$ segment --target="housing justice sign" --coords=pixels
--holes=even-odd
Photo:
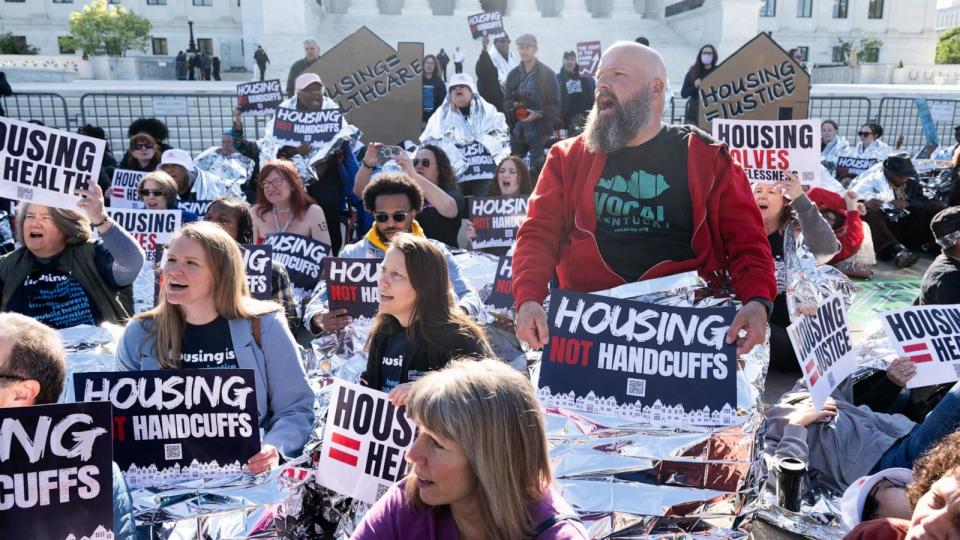
[[[833,294],[818,306],[816,316],[812,317],[800,315],[786,328],[797,357],[813,402],[817,410],[821,410],[832,392],[857,368],[858,360],[853,350],[844,303],[839,294]]]
[[[736,403],[736,347],[725,343],[725,334],[735,315],[734,307],[706,308],[674,307],[554,289],[551,296],[548,320],[550,341],[544,349],[537,394],[543,406],[628,418],[663,425],[729,425],[734,419]]]

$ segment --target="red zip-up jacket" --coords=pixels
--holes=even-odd
[[[530,197],[527,217],[519,228],[513,263],[513,290],[516,308],[530,300],[542,302],[547,294],[547,285],[556,272],[560,288],[581,292],[590,292],[611,288],[626,283],[602,258],[595,236],[596,218],[594,191],[604,169],[606,154],[588,152],[582,136],[556,143],[551,149],[534,192]],[[742,168],[731,159],[724,144],[714,140],[700,130],[688,127],[691,133],[686,138],[688,146],[687,170],[694,228],[691,244],[696,258],[679,261],[664,260],[651,268],[639,279],[644,280],[695,270],[712,286],[725,286],[731,282],[736,295],[743,303],[756,297],[772,301],[777,292],[772,255],[765,233],[760,212]]]
[[[859,250],[864,239],[863,223],[857,209],[847,211],[845,202],[840,195],[822,188],[812,188],[807,193],[808,198],[817,205],[820,210],[828,209],[840,216],[845,216],[843,226],[833,229],[841,247],[841,251],[831,259],[828,264],[835,264],[851,257]]]

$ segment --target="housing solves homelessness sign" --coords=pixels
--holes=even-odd
[[[329,310],[346,309],[349,316],[373,318],[379,310],[379,295],[377,281],[379,273],[379,265],[383,259],[341,258],[328,257],[323,262],[323,276],[326,281]]]
[[[317,465],[317,479],[320,484],[339,493],[373,504],[390,487],[406,475],[405,456],[415,437],[415,425],[406,416],[403,408],[397,408],[387,398],[387,394],[338,379],[332,391],[324,431],[321,455]]]
[[[141,247],[148,253],[155,251],[158,247],[168,244],[173,234],[181,226],[181,210],[155,210],[116,208],[111,207],[106,209],[109,217],[136,238]]]
[[[237,85],[237,105],[242,115],[252,115],[272,113],[284,99],[282,87],[278,78],[273,80],[248,82]]]
[[[819,183],[820,173],[820,131],[819,120],[772,121],[715,119],[712,123],[713,137],[728,144],[730,155],[742,165],[750,182],[776,182],[782,180],[784,171],[793,172],[805,186]]]
[[[74,374],[74,390],[78,400],[111,402],[113,406],[113,443],[114,457],[130,487],[145,487],[187,480],[239,474],[244,463],[260,450],[259,423],[253,369],[179,369],[132,372],[91,372]]]
[[[881,314],[885,331],[899,355],[909,357],[915,364],[917,372],[907,383],[908,389],[956,381],[960,378],[960,305],[943,305],[941,306],[917,306],[885,312]]]
[[[816,408],[821,410],[827,399],[836,387],[848,377],[857,368],[857,358],[854,353],[848,327],[844,301],[836,293],[820,304],[814,317],[800,316],[786,328],[801,368],[806,384]]]
[[[538,391],[541,404],[586,412],[618,416],[660,424],[725,425],[732,421],[736,405],[736,346],[724,344],[725,333],[736,314],[733,307],[711,308],[672,307],[555,289],[551,295],[548,323],[550,340],[543,353]]]
[[[287,270],[293,285],[298,288],[312,290],[321,277],[322,265],[323,258],[330,252],[330,246],[309,237],[288,233],[273,233],[266,236],[264,243],[272,248],[272,254],[273,260],[284,266]]]
[[[495,247],[508,247],[514,244],[517,229],[527,213],[528,202],[526,198],[518,197],[471,197],[470,202],[470,212],[471,220],[477,235],[472,244],[473,249],[481,249]]]
[[[112,454],[110,437],[111,415],[108,403],[73,403],[0,409],[0,539],[35,539],[100,538],[113,528]]]
[[[81,198],[73,194],[76,189],[88,190],[90,185],[96,183],[105,147],[105,141],[7,118],[0,116],[0,197],[68,209],[76,209],[76,202]]]

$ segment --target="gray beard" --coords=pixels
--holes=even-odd
[[[618,151],[625,147],[649,121],[651,108],[650,91],[648,87],[644,87],[631,97],[627,102],[622,104],[618,100],[614,106],[614,114],[610,116],[601,116],[596,102],[587,117],[584,130],[584,137],[588,151],[611,153]]]

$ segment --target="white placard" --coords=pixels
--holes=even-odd
[[[907,383],[907,388],[914,388],[956,381],[960,378],[960,305],[935,305],[933,306],[916,306],[888,311],[881,314],[884,330],[898,353],[912,360],[918,371]]]
[[[821,142],[820,119],[771,121],[714,119],[712,123],[712,136],[727,144],[732,157],[742,165],[750,183],[781,181],[783,171],[793,171],[804,185],[813,186],[819,185],[820,173],[820,146]]]
[[[800,365],[803,376],[815,407],[821,410],[830,394],[857,368],[857,358],[853,351],[844,301],[836,293],[819,305],[815,317],[799,316],[786,329]]]

